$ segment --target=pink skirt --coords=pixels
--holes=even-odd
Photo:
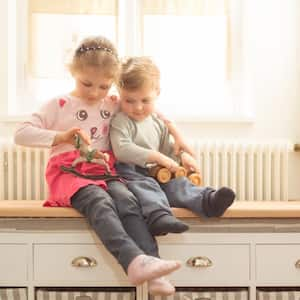
[[[73,161],[79,156],[79,150],[74,150],[74,151],[62,153],[51,158],[48,163],[46,171],[46,178],[48,185],[48,191],[49,195],[47,200],[42,204],[45,206],[53,206],[70,207],[71,205],[70,199],[79,189],[90,184],[98,185],[100,188],[107,189],[106,181],[102,180],[95,180],[83,178],[74,175],[63,171],[59,168],[62,166],[70,167]],[[82,174],[104,175],[106,171],[104,167],[98,164],[92,163],[78,163],[75,169]],[[115,159],[114,154],[110,151],[108,151],[110,157],[109,164],[112,176],[117,174],[114,167]]]

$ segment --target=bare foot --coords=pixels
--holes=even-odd
[[[168,280],[163,277],[159,277],[161,278],[156,278],[148,281],[148,290],[151,295],[156,296],[154,295],[166,296],[173,295],[175,292],[175,288]]]
[[[135,285],[139,285],[147,281],[164,276],[176,270],[181,267],[181,262],[177,261],[167,260],[163,260],[156,257],[145,255],[139,255],[135,257],[129,265],[127,270],[128,278],[131,283]]]

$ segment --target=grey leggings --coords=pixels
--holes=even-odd
[[[127,188],[124,184],[118,181],[111,181],[107,183],[109,189],[106,191],[96,185],[89,185],[80,189],[72,196],[71,201],[72,206],[83,215],[84,215],[104,245],[108,250],[117,260],[126,272],[129,264],[137,255],[144,254],[150,255],[158,257],[158,247],[156,241],[149,232],[140,208],[139,202],[131,192]]]

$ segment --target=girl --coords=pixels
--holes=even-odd
[[[80,151],[74,147],[75,143],[74,137],[79,137],[97,151],[97,155],[106,161],[113,176],[115,174],[114,164],[115,159],[113,154],[110,150],[108,133],[111,119],[119,107],[115,97],[109,97],[108,93],[119,72],[119,63],[116,50],[110,41],[103,37],[94,37],[83,40],[75,52],[69,67],[72,76],[75,82],[75,86],[72,92],[52,99],[44,105],[40,112],[33,114],[30,120],[21,124],[15,134],[15,142],[20,145],[52,148],[46,172],[46,178],[49,189],[49,197],[43,205],[48,206],[71,206],[84,215],[105,246],[118,261],[126,272],[131,283],[137,285],[147,281],[150,294],[166,295],[174,293],[175,289],[163,276],[172,272],[180,267],[180,262],[159,259],[157,243],[149,231],[145,223],[137,200],[121,181],[117,179],[106,181],[102,179],[93,180],[83,176],[76,176],[63,170],[61,166],[71,166],[75,159],[79,159]],[[89,162],[83,162],[76,165],[76,172],[83,174],[93,174],[102,175],[107,172],[105,166]],[[125,205],[117,208],[114,198]]]

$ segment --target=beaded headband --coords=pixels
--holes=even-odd
[[[76,51],[76,55],[84,53],[88,51],[93,51],[102,50],[107,52],[111,54],[113,54],[113,53],[112,49],[106,47],[100,46],[95,46],[87,47],[84,45],[80,46]]]

